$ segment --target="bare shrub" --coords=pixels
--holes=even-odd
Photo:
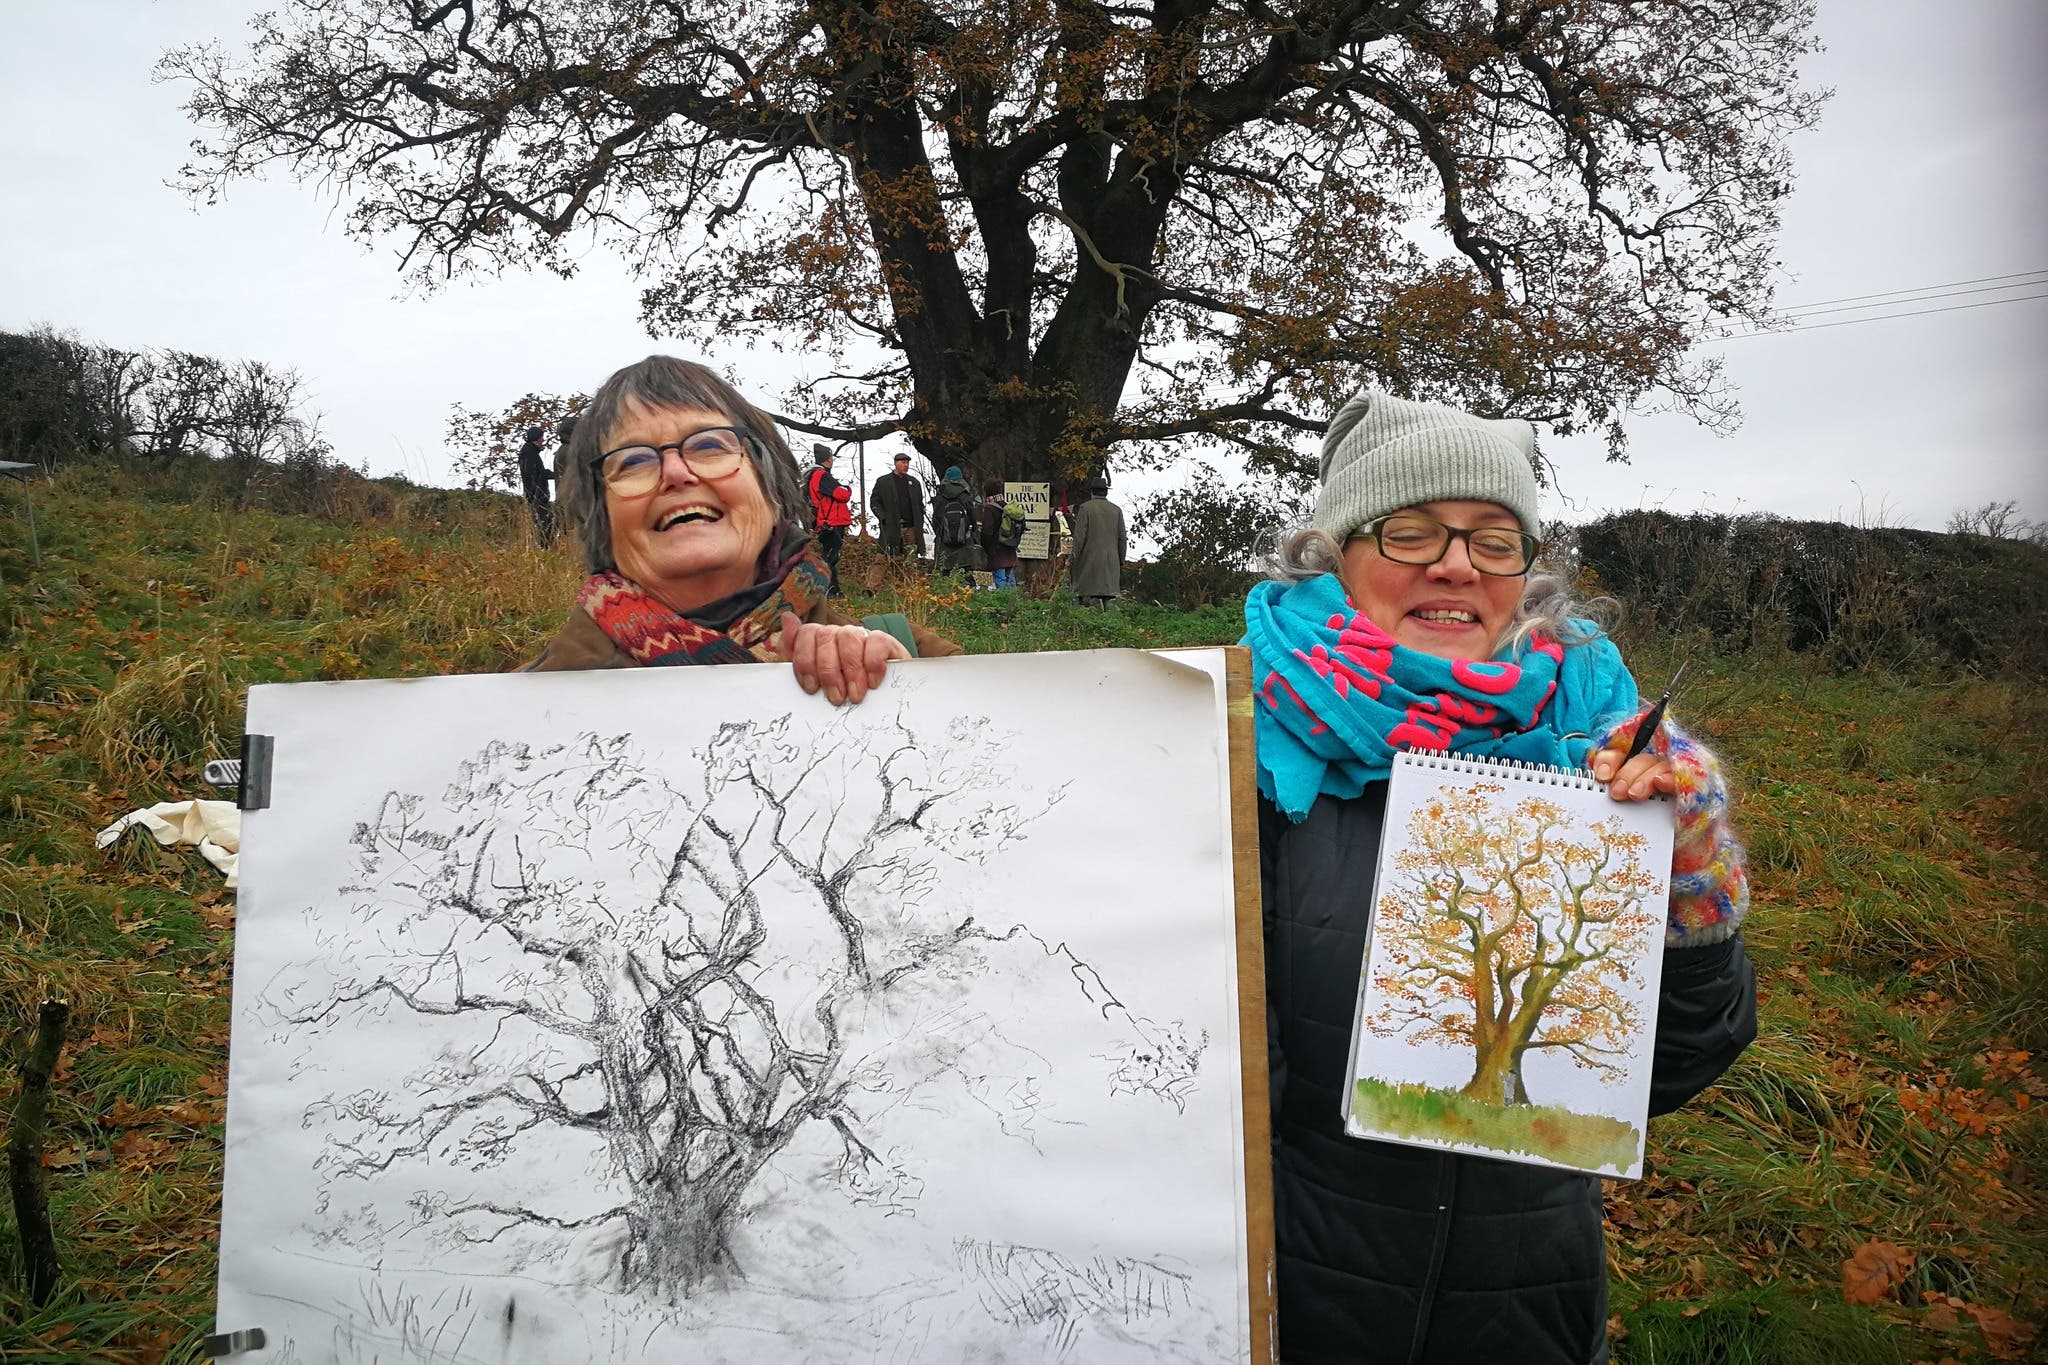
[[[1581,567],[1630,609],[1634,630],[1695,638],[1717,652],[1735,653],[1781,646],[1815,656],[1836,669],[1962,669],[2038,677],[2048,672],[2048,552],[2022,541],[1889,527],[1791,521],[1767,516],[1677,515],[1653,510],[1609,516],[1579,529]]]

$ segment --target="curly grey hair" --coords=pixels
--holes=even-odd
[[[569,438],[561,491],[564,516],[575,529],[590,574],[615,570],[610,520],[597,464],[630,405],[653,409],[689,407],[719,413],[748,437],[749,456],[777,521],[799,520],[803,503],[802,478],[792,453],[774,421],[704,365],[657,354],[616,371],[598,389]]]
[[[1569,581],[1562,575],[1539,568],[1526,575],[1521,599],[1505,633],[1493,648],[1496,656],[1512,655],[1531,635],[1539,632],[1569,648],[1590,643],[1611,628],[1619,616],[1619,604],[1612,598],[1577,599]],[[1306,528],[1276,536],[1269,550],[1261,556],[1260,568],[1269,578],[1285,583],[1299,583],[1326,573],[1342,574],[1342,546],[1327,532]],[[1589,621],[1595,628],[1589,632],[1584,627]]]

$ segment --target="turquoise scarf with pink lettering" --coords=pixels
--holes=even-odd
[[[1637,710],[1637,689],[1613,644],[1603,635],[1569,648],[1542,636],[1532,637],[1512,659],[1446,660],[1399,645],[1352,605],[1335,575],[1327,574],[1296,584],[1261,582],[1247,596],[1245,645],[1252,651],[1259,789],[1293,820],[1303,819],[1319,794],[1355,798],[1369,782],[1387,778],[1395,752],[1411,749],[1578,768],[1597,738]]]

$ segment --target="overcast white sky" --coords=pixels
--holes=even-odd
[[[293,183],[241,185],[224,205],[199,210],[168,187],[193,134],[180,115],[181,89],[151,84],[152,64],[172,44],[241,34],[248,0],[0,0],[9,40],[0,54],[0,329],[47,322],[108,344],[167,347],[295,365],[308,379],[337,451],[352,462],[434,483],[452,478],[442,438],[450,403],[493,409],[525,392],[586,390],[619,364],[662,347],[637,322],[637,288],[617,261],[593,252],[574,281],[524,275],[403,299],[389,242],[364,246],[344,236],[332,201]],[[1561,480],[1545,511],[1579,520],[1623,506],[1748,511],[1940,528],[1954,510],[2013,497],[2031,517],[2048,519],[2042,367],[2048,359],[2048,299],[1719,342],[1746,413],[1737,435],[1717,439],[1681,416],[1646,416],[1632,422],[1633,463],[1608,465],[1597,440],[1549,441]],[[1837,90],[1820,130],[1795,144],[1799,178],[1781,242],[1784,308],[2048,269],[2048,103],[2037,63],[2048,46],[2048,7],[2037,0],[1822,0],[1820,30],[1829,50],[1810,64],[1810,79]],[[2048,293],[2038,286],[1896,307],[1943,307]]]

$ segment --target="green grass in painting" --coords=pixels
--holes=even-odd
[[[1355,1085],[1351,1117],[1362,1127],[1390,1136],[1483,1147],[1500,1153],[1534,1157],[1578,1168],[1621,1172],[1634,1165],[1642,1136],[1635,1126],[1606,1116],[1582,1114],[1557,1106],[1488,1104],[1429,1086],[1360,1078]]]

